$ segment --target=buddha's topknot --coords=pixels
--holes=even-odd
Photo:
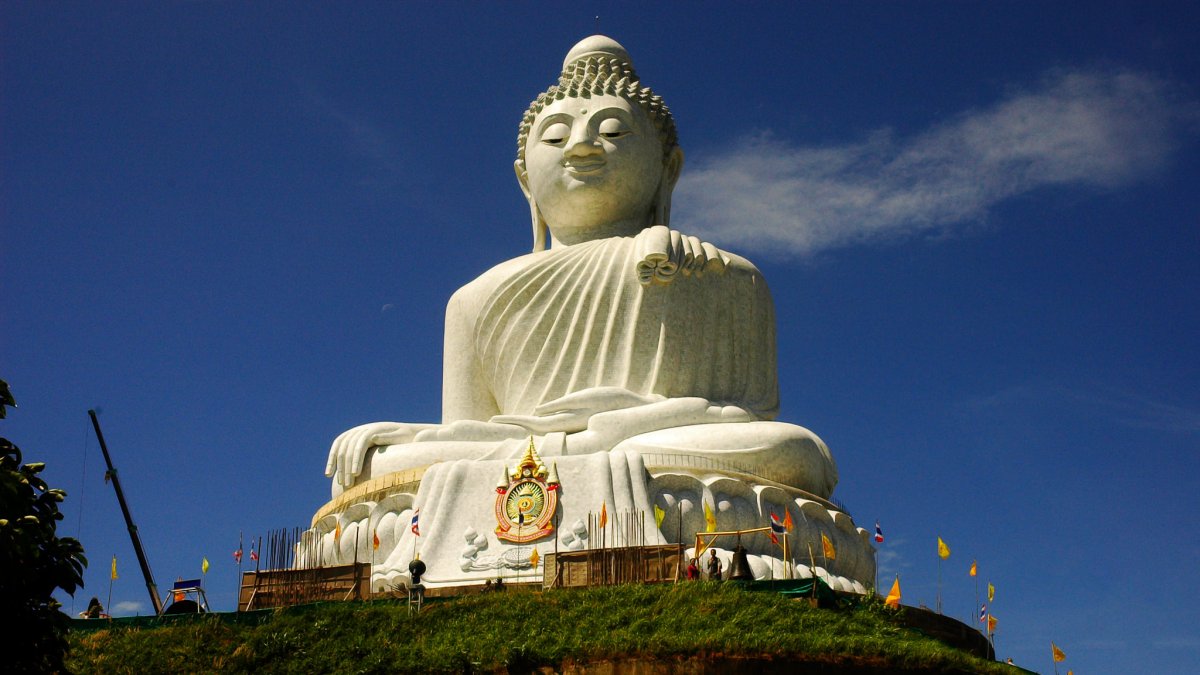
[[[542,110],[554,102],[568,97],[587,98],[597,95],[614,95],[623,97],[639,105],[649,116],[658,132],[665,159],[677,145],[676,127],[669,109],[660,97],[647,87],[642,87],[630,61],[609,54],[592,52],[567,64],[561,74],[557,83],[541,94],[532,102],[521,120],[518,137],[518,161],[524,168],[526,146],[533,121]]]

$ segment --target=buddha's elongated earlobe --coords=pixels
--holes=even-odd
[[[547,236],[548,227],[537,206],[536,201],[528,187],[528,177],[521,161],[514,161],[514,169],[519,185],[529,204],[530,208],[533,238],[533,252],[544,251],[547,247]]]
[[[663,173],[654,207],[653,221],[650,225],[663,225],[669,227],[671,199],[673,191],[681,172],[683,164],[683,150],[677,146],[669,154],[664,164]]]
[[[548,228],[545,221],[542,217],[534,199],[530,196],[529,201],[533,232],[533,245],[532,252],[544,251],[547,247],[546,236]]]

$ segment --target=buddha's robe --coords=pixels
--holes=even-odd
[[[515,272],[504,271],[498,284],[485,273],[482,285],[496,284],[474,321],[473,345],[481,376],[493,398],[498,414],[532,415],[540,404],[593,387],[617,387],[639,394],[669,397],[701,397],[715,404],[737,405],[759,419],[772,419],[778,410],[773,304],[764,279],[752,263],[732,257],[721,271],[676,276],[668,283],[640,284],[637,269],[641,254],[636,238],[614,237],[534,254]]]
[[[836,483],[836,469],[826,446],[808,430],[790,424],[771,422],[778,409],[773,303],[762,275],[749,261],[706,245],[708,261],[680,260],[678,232],[666,246],[666,274],[646,266],[647,246],[653,259],[666,227],[634,237],[612,237],[529,254],[498,265],[454,293],[447,310],[443,424],[414,434],[413,442],[376,449],[368,455],[360,481],[403,469],[460,459],[506,459],[522,453],[529,432],[514,418],[549,420],[537,429],[543,457],[622,449],[660,457],[660,464],[701,467],[686,460],[696,457],[722,461],[723,466],[826,496]],[[589,410],[585,429],[577,417],[560,427],[547,404],[578,393],[595,394],[601,408]],[[604,407],[611,391],[644,397],[653,403],[635,406],[616,396],[610,409]]]

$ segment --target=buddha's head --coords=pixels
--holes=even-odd
[[[535,251],[545,249],[547,229],[556,244],[569,245],[597,238],[632,235],[651,225],[669,225],[670,196],[683,165],[683,154],[677,143],[674,121],[661,98],[640,84],[626,50],[610,38],[596,35],[579,42],[566,56],[558,83],[537,97],[527,110],[520,125],[517,159],[514,166],[521,187],[530,204]]]

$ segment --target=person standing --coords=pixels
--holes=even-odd
[[[709,559],[707,562],[708,574],[709,580],[721,580],[722,562],[717,556],[715,549],[711,549]]]

